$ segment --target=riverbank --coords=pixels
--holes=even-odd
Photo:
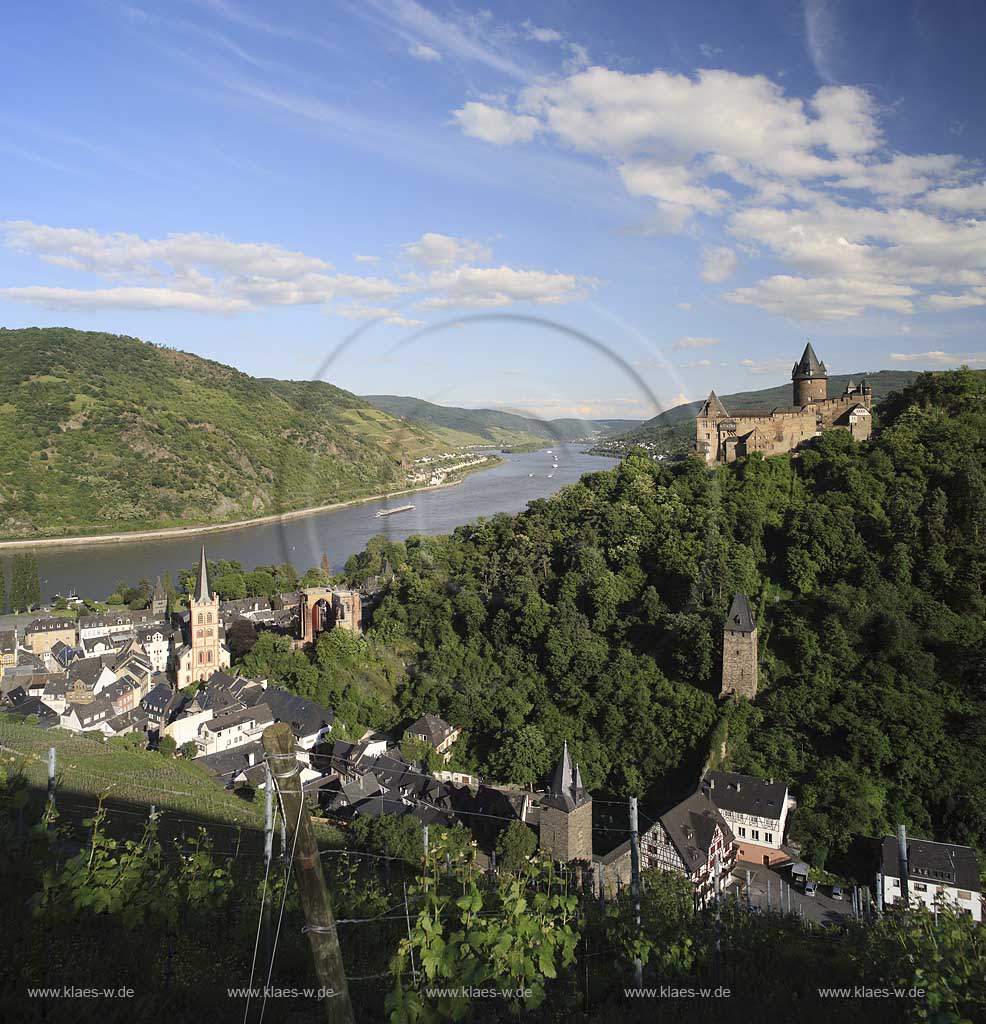
[[[373,495],[369,495],[340,502],[231,522],[195,525],[82,536],[0,541],[0,551],[31,550],[60,547],[76,547],[106,544],[115,544],[147,540],[164,540],[203,535],[289,521],[322,513],[334,511],[396,497],[452,487],[463,482],[465,475],[454,480],[438,484],[410,488]],[[492,468],[499,463],[495,462],[484,468]]]

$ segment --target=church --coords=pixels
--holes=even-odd
[[[230,667],[230,654],[225,645],[224,629],[219,614],[219,595],[210,591],[205,549],[204,544],[201,549],[200,562],[195,588],[189,599],[188,632],[187,642],[175,654],[177,686],[182,689],[193,682],[209,679],[216,670],[222,670]]]
[[[827,396],[827,371],[824,363],[819,361],[809,341],[801,358],[792,369],[793,396],[791,406],[760,410],[747,409],[731,416],[713,390],[697,414],[694,454],[704,458],[706,464],[728,463],[757,451],[767,456],[792,451],[827,429],[847,429],[856,440],[864,440],[870,436],[872,425],[872,389],[864,378],[858,386],[850,379],[843,395],[831,398]]]

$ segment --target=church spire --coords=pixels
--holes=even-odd
[[[194,596],[195,602],[209,602],[213,599],[210,591],[206,558],[205,548],[204,543],[201,548],[200,562]]]

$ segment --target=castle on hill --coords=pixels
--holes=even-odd
[[[843,395],[827,398],[827,371],[824,363],[819,361],[809,341],[801,358],[792,369],[793,405],[766,410],[746,410],[731,416],[713,390],[697,414],[695,452],[709,464],[733,462],[739,457],[759,452],[766,456],[790,452],[827,429],[847,429],[856,440],[869,438],[872,427],[872,389],[864,378],[858,386],[850,379]]]

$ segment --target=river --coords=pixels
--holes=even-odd
[[[37,549],[43,601],[48,603],[54,594],[75,591],[89,598],[104,599],[121,579],[134,585],[143,576],[153,582],[157,575],[195,566],[202,541],[210,558],[240,561],[246,567],[290,562],[301,572],[319,564],[324,552],[334,570],[340,570],[348,557],[364,548],[368,540],[379,533],[400,541],[413,534],[442,534],[478,518],[523,511],[529,501],[551,495],[587,472],[600,471],[616,464],[615,459],[584,454],[582,445],[564,444],[552,449],[558,457],[558,469],[552,470],[552,456],[545,451],[503,455],[503,465],[471,474],[455,486],[380,500],[282,522],[258,525],[203,535],[90,546]],[[377,510],[411,503],[415,510],[378,519]]]

